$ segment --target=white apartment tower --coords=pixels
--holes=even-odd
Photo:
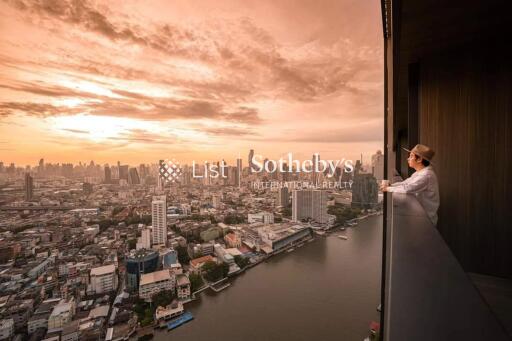
[[[292,220],[298,222],[304,219],[310,218],[319,223],[327,223],[328,219],[327,208],[327,192],[322,190],[307,189],[309,190],[294,190],[292,196]]]
[[[154,196],[152,202],[152,227],[153,241],[153,245],[157,245],[162,244],[166,245],[167,239],[167,224],[166,217],[167,209],[166,200],[166,196]]]

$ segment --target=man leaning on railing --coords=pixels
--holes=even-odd
[[[409,167],[415,169],[415,173],[404,181],[396,182],[388,186],[388,180],[383,181],[380,189],[384,192],[404,193],[415,194],[433,224],[436,225],[438,219],[437,212],[439,205],[439,190],[437,177],[433,168],[432,169],[431,161],[435,153],[432,149],[427,146],[418,143],[412,150],[404,149],[409,152],[408,163]]]

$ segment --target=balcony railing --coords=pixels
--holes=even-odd
[[[385,294],[384,303],[384,341],[396,341],[491,340],[509,340],[505,332],[444,241],[438,231],[431,223],[421,205],[412,194],[387,193],[386,228]]]

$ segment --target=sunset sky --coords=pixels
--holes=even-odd
[[[175,158],[183,162],[225,159],[230,162],[240,154],[246,160],[249,149],[270,158],[277,158],[291,151],[298,158],[309,158],[316,151],[324,158],[358,158],[362,152],[367,160],[378,149],[382,149],[383,129],[383,60],[380,4],[379,0],[357,0],[287,1],[265,0],[250,1],[230,0],[107,1],[103,2],[75,1],[13,0],[0,5],[0,162],[35,165],[41,157],[47,162],[90,162],[153,163],[160,159]]]

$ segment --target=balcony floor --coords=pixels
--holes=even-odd
[[[507,331],[509,336],[512,338],[512,280],[479,274],[469,273],[470,278],[481,294],[497,318]]]

